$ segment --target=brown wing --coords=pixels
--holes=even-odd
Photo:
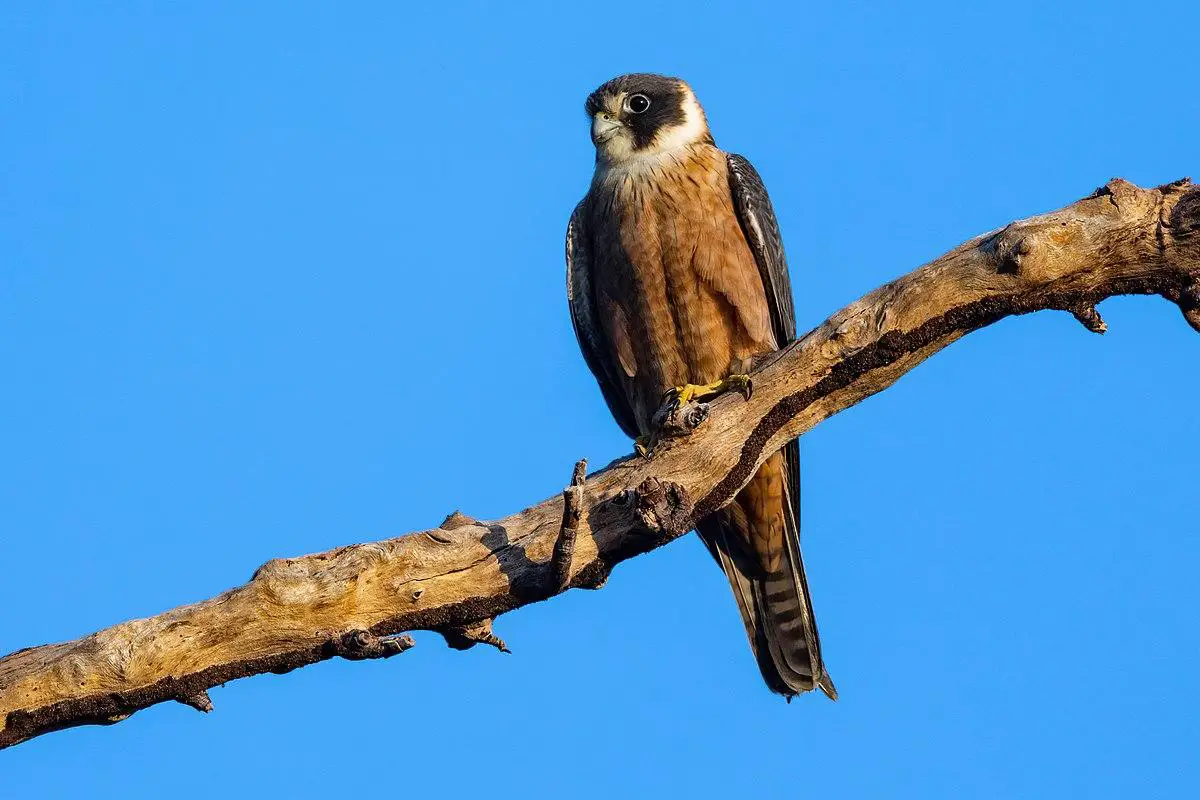
[[[613,350],[608,344],[603,330],[597,320],[595,300],[592,282],[592,268],[590,241],[584,220],[582,201],[573,212],[566,234],[567,294],[574,331],[585,359],[596,379],[610,411],[620,427],[632,439],[639,435],[633,410],[619,382],[617,367],[609,357]]]
[[[727,158],[730,186],[735,208],[746,239],[755,256],[770,307],[772,323],[778,345],[782,347],[796,339],[796,324],[791,284],[786,257],[778,224],[769,196],[760,176],[750,162],[740,155],[730,154]]]
[[[730,153],[727,158],[730,187],[735,209],[745,237],[755,258],[763,283],[778,348],[782,348],[796,339],[796,324],[790,275],[780,230],[767,190],[758,172],[745,157]],[[795,520],[797,548],[801,515],[800,500],[799,442],[795,439],[783,449],[788,474],[793,516]]]

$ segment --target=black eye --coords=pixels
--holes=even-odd
[[[645,95],[640,93],[629,96],[626,101],[626,107],[632,114],[639,114],[643,113],[649,109],[651,105],[650,99]]]

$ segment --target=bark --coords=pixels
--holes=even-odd
[[[117,625],[75,641],[25,649],[0,659],[0,748],[67,726],[115,723],[152,704],[174,700],[206,712],[213,708],[207,689],[234,679],[267,672],[282,673],[326,658],[388,658],[412,646],[407,630],[439,630],[453,648],[485,643],[508,651],[491,629],[495,616],[574,588],[600,588],[614,565],[686,533],[696,521],[728,502],[769,454],[826,418],[886,388],[914,366],[967,333],[1009,316],[1049,309],[1070,312],[1091,332],[1106,330],[1095,304],[1115,294],[1157,294],[1177,305],[1192,328],[1200,332],[1200,188],[1185,180],[1148,191],[1117,179],[1071,206],[986,233],[852,304],[755,369],[753,397],[725,396],[708,406],[683,408],[649,458],[626,457],[585,479],[581,461],[565,492],[502,520],[481,522],[455,512],[436,529],[264,564],[246,584],[206,601]]]

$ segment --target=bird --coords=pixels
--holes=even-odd
[[[586,361],[618,426],[643,449],[655,436],[655,415],[666,399],[682,404],[737,389],[748,396],[752,386],[747,375],[757,360],[797,338],[791,283],[778,223],[762,179],[747,158],[719,150],[694,91],[683,79],[639,72],[613,78],[588,95],[585,106],[595,150],[595,168],[589,189],[572,213],[566,234],[567,294],[573,328]],[[762,677],[770,690],[790,699],[818,687],[833,700],[838,695],[823,661],[800,545],[799,447],[795,440],[768,458],[730,504],[697,522],[696,531],[728,579]]]

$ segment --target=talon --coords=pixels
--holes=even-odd
[[[637,455],[642,458],[649,458],[650,456],[653,444],[652,437],[648,435],[643,435],[636,438],[634,444],[634,448]]]
[[[751,399],[753,392],[753,384],[749,375],[743,374],[735,374],[729,376],[724,382],[723,391],[738,391],[747,400]]]
[[[700,387],[690,384],[674,387],[665,391],[659,404],[672,412],[685,405],[691,402]]]

